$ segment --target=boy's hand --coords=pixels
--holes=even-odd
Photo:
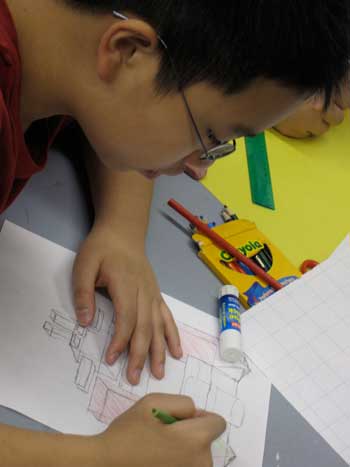
[[[295,138],[305,138],[319,136],[328,131],[331,126],[335,126],[341,124],[344,119],[344,109],[350,104],[344,93],[343,97],[334,98],[326,112],[324,109],[324,99],[320,96],[316,96],[309,100],[295,113],[277,125],[275,129],[282,134],[288,137]]]
[[[213,463],[211,452],[211,445],[225,430],[226,424],[223,418],[214,414],[196,411],[192,399],[182,396],[174,396],[162,394],[153,394],[145,397],[117,419],[106,432],[96,438],[95,458],[100,460],[98,464],[107,467],[123,466],[128,467],[141,467],[145,466],[160,467],[212,467]],[[153,417],[152,408],[158,408],[181,420],[172,425],[165,425]]]
[[[319,95],[311,98],[295,113],[285,120],[277,125],[275,129],[285,136],[295,138],[304,138],[323,135],[331,126],[340,125],[344,119],[344,111],[350,107],[350,76],[343,84],[339,92],[333,95],[329,108],[324,112],[324,98]]]
[[[217,415],[196,411],[191,399],[183,396],[163,395],[148,395],[113,422],[104,433],[93,436],[64,435],[56,433],[38,433],[0,424],[0,441],[1,449],[0,466],[5,467],[40,467],[150,467],[212,467],[211,444],[225,429],[225,421]],[[182,420],[172,425],[164,425],[152,415],[152,408],[160,409]]]
[[[95,287],[106,287],[113,302],[116,314],[116,331],[107,351],[107,362],[112,365],[121,353],[129,347],[129,360],[127,372],[127,378],[131,384],[138,384],[148,353],[151,355],[151,370],[153,375],[159,379],[164,376],[164,369],[166,349],[167,344],[171,354],[176,358],[181,358],[182,352],[179,334],[174,320],[170,311],[162,298],[153,270],[145,254],[143,246],[129,238],[124,238],[107,227],[95,226],[83,244],[76,258],[73,273],[73,282],[75,309],[79,323],[84,326],[88,326],[93,321],[95,310]]]

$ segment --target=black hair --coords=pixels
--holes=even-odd
[[[160,90],[171,91],[178,87],[206,81],[218,87],[228,94],[239,92],[258,78],[271,79],[303,93],[324,93],[328,102],[331,95],[339,86],[349,70],[350,50],[350,0],[342,0],[150,0],[63,0],[66,4],[93,14],[112,14],[113,10],[139,16],[149,23],[166,42],[178,70],[180,84],[174,74],[167,55],[160,45],[161,63],[157,79]]]

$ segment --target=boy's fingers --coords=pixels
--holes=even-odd
[[[149,307],[153,306],[146,300],[145,294],[139,293],[137,299],[137,321],[135,330],[131,340],[128,363],[127,376],[129,382],[134,385],[139,383],[142,371],[150,348],[152,337],[152,328],[151,313],[146,309],[142,310],[142,308],[149,306]]]
[[[309,129],[306,136],[313,137],[320,136],[327,132],[330,128],[330,124],[319,115],[318,115],[313,125],[310,125]]]
[[[309,100],[308,100],[306,105],[308,105],[316,111],[318,112],[322,112],[324,109],[325,104],[325,100],[324,95],[320,94],[318,94],[314,96]]]
[[[157,409],[163,411],[176,418],[180,420],[185,420],[194,417],[196,413],[196,409],[193,400],[188,396],[165,394],[152,394],[143,398],[140,403],[146,411],[146,415],[152,414],[152,409]]]
[[[226,430],[226,422],[224,418],[216,414],[203,411],[197,411],[194,417],[190,419],[186,420],[181,424],[181,428],[187,430],[192,433],[196,433],[197,437],[205,444],[210,444],[218,438],[220,437],[222,433]]]
[[[182,396],[166,394],[151,394],[142,399],[140,403],[143,407],[147,415],[152,413],[152,409],[156,408],[178,419],[179,422],[171,426],[174,429],[185,430],[193,434],[205,444],[209,444],[218,438],[226,429],[226,422],[221,416],[208,412],[196,410],[193,400],[186,396]]]
[[[125,289],[121,288],[120,293],[123,298],[119,300],[119,291],[117,291],[117,287],[109,287],[109,292],[114,306],[116,317],[115,333],[108,348],[106,355],[106,360],[109,365],[114,364],[120,355],[122,353],[126,350],[134,330],[136,323],[136,316],[137,298],[135,294],[129,294],[121,292]]]
[[[78,255],[75,261],[73,269],[73,287],[74,305],[77,318],[80,325],[87,326],[93,321],[95,310],[95,284],[98,268],[98,264],[92,264],[90,260],[85,260],[83,256]]]
[[[323,118],[328,124],[332,126],[336,126],[342,123],[344,119],[345,115],[343,110],[335,104],[332,104],[332,105],[328,111],[324,114]]]
[[[335,104],[343,110],[344,110],[350,107],[350,80],[348,77],[344,82],[341,89],[339,93],[335,93],[334,100]]]
[[[178,329],[172,314],[167,306],[163,300],[161,305],[162,309],[162,313],[164,322],[164,329],[165,335],[170,353],[175,358],[180,358],[183,356],[183,352],[181,344],[181,341]]]
[[[164,325],[163,318],[160,312],[159,307],[160,306],[158,301],[154,301],[154,305],[155,309],[153,315],[153,332],[151,346],[151,369],[152,373],[156,378],[161,379],[164,377],[165,372],[166,350],[166,345],[164,333]]]
[[[126,350],[130,339],[132,334],[132,330],[127,334],[120,335],[120,329],[119,325],[120,321],[118,318],[121,316],[119,314],[115,325],[115,332],[110,342],[106,352],[106,361],[108,365],[113,365],[124,351]],[[128,338],[128,334],[130,334],[129,336]]]

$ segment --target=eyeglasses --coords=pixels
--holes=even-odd
[[[208,135],[215,145],[213,148],[208,149],[203,140],[187,99],[183,87],[179,84],[181,83],[177,69],[177,68],[167,45],[161,36],[157,34],[157,37],[160,43],[166,52],[173,70],[173,72],[178,84],[178,88],[184,102],[184,104],[192,124],[197,137],[202,147],[203,152],[199,159],[202,161],[210,161],[212,162],[232,154],[236,149],[236,141],[234,140],[231,142],[226,141],[222,142],[218,140],[210,131]],[[123,14],[113,9],[113,16],[123,20],[128,20],[129,18]]]

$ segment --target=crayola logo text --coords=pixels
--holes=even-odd
[[[262,249],[263,247],[263,246],[259,241],[255,241],[255,242],[250,241],[250,242],[238,248],[238,249],[243,255],[247,256],[248,254],[249,253],[259,249]]]

